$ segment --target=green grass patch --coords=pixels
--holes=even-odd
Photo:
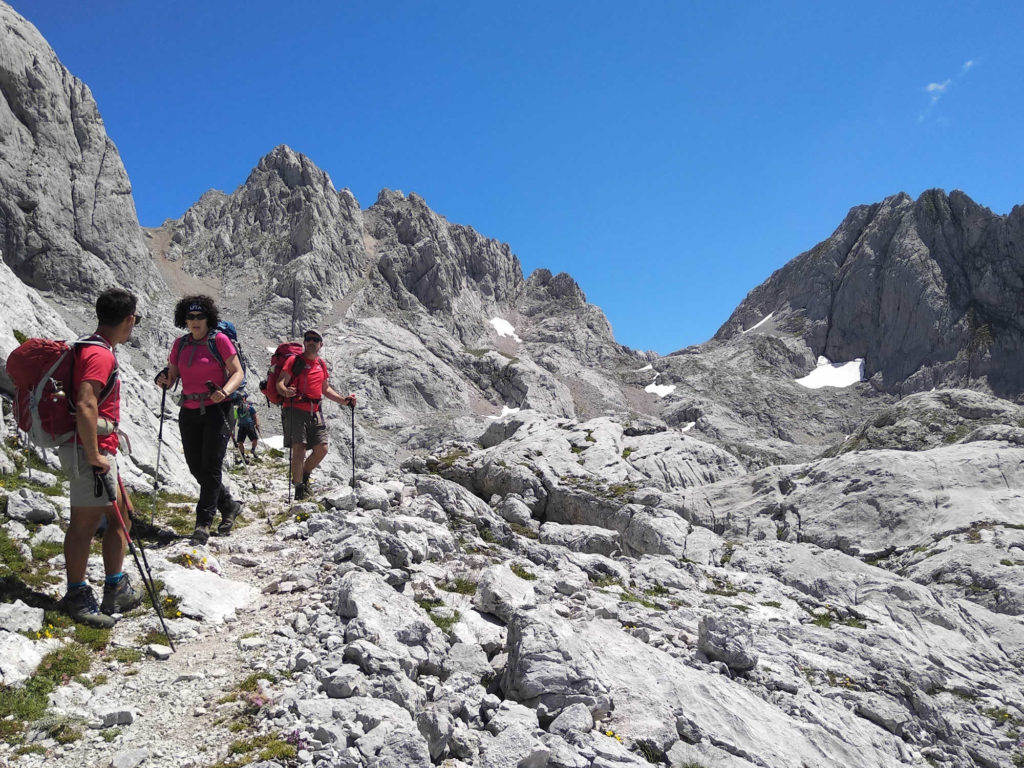
[[[623,590],[620,596],[620,602],[626,602],[639,604],[647,608],[654,610],[663,610],[662,608],[653,602],[643,597],[637,595],[629,590]]]
[[[157,644],[162,645],[167,645],[167,639],[161,630],[160,631],[153,629],[137,637],[137,642],[141,645]]]
[[[777,601],[762,601],[761,604],[768,607],[777,608],[781,608],[781,603]]]
[[[656,585],[645,590],[644,591],[644,595],[651,597],[660,597],[669,595],[671,591],[661,585]]]
[[[621,587],[621,581],[615,577],[607,576],[596,577],[592,575],[588,575],[588,579],[595,587],[602,588],[606,588],[617,585]]]
[[[32,546],[31,549],[33,559],[37,561],[47,561],[56,556],[63,553],[63,542],[42,542]]]
[[[509,568],[519,577],[528,581],[536,580],[537,576],[520,565],[513,563]]]
[[[438,615],[432,612],[427,613],[435,625],[445,633],[449,633],[454,625],[457,624],[462,615],[457,611],[453,611],[450,616],[444,616]]]
[[[25,745],[17,747],[13,754],[16,756],[30,755],[31,754],[46,755],[47,749],[41,745],[35,744]]]
[[[441,589],[450,592],[467,595],[472,595],[476,593],[477,589],[477,582],[467,578],[460,577],[450,581],[444,582],[439,585]]]
[[[623,459],[628,459],[630,455],[634,452],[634,450],[630,448],[624,448],[621,455]]]
[[[104,650],[110,641],[111,629],[106,629],[94,627],[80,623],[75,625],[74,632],[74,640],[95,653]]]
[[[417,605],[424,610],[429,612],[431,609],[444,606],[444,601],[438,598],[425,598],[423,599],[416,600]]]
[[[18,343],[19,345],[25,343],[28,339],[25,333],[18,329],[12,329],[12,334]]]
[[[831,628],[833,620],[832,614],[823,614],[813,617],[811,624],[825,628]]]
[[[143,656],[142,652],[135,648],[120,647],[112,650],[107,654],[110,659],[122,664],[131,664],[136,663],[142,660]]]
[[[0,736],[10,742],[24,731],[25,723],[41,719],[45,713],[49,695],[54,688],[88,672],[91,662],[91,654],[81,646],[72,644],[51,652],[44,657],[33,675],[20,687],[0,687]]]
[[[516,534],[532,540],[539,540],[539,534],[533,529],[528,526],[513,522],[509,524],[510,529]]]
[[[114,741],[122,732],[121,727],[107,728],[101,732],[101,736],[105,742],[110,743]]]
[[[41,724],[41,730],[48,736],[63,745],[69,744],[79,740],[83,737],[84,719],[62,716],[50,719],[45,719]]]
[[[247,692],[256,692],[258,689],[258,680],[263,679],[272,684],[278,682],[278,678],[273,674],[269,672],[257,672],[249,675],[245,678],[236,686],[236,690]]]

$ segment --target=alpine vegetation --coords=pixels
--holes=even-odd
[[[30,24],[0,2],[0,157],[13,171],[0,174],[0,389],[4,394],[0,441],[0,762],[14,766],[258,766],[611,768],[631,765],[814,768],[1024,765],[1024,337],[1018,294],[1024,267],[1023,207],[999,217],[958,192],[901,195],[853,209],[834,234],[755,287],[711,341],[663,356],[624,347],[572,277],[541,269],[525,276],[511,247],[438,215],[420,195],[384,189],[367,209],[305,155],[273,146],[232,193],[209,191],[181,216],[151,230],[138,227],[126,175],[92,98]],[[75,345],[78,373],[40,372],[49,410],[70,421],[58,451],[28,439],[27,424],[18,361],[41,340],[74,342],[97,328],[96,297],[112,285],[136,298],[100,368]],[[100,412],[102,387],[116,374],[119,413]],[[60,455],[82,450],[86,472],[61,467]],[[95,607],[83,594],[110,584],[110,598]]]

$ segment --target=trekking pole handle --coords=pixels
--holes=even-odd
[[[101,472],[98,467],[94,467],[93,472],[101,481],[109,501],[116,503],[117,494],[113,479],[110,472]]]
[[[221,392],[224,396],[224,400],[221,402],[227,401],[230,397],[228,393],[224,392],[223,388],[215,384],[211,381],[207,381],[206,386],[211,395],[211,396],[217,392]]]

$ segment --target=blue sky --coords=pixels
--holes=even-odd
[[[368,208],[382,187],[416,192],[448,219],[509,243],[528,273],[537,267],[569,272],[609,317],[619,342],[664,353],[708,339],[744,296],[778,267],[832,233],[851,207],[904,191],[915,197],[927,188],[960,189],[1001,215],[1023,202],[1024,2],[553,2],[446,2],[242,1],[16,0],[11,4],[39,28],[67,67],[90,86],[131,178],[141,223],[151,226],[180,215],[210,187],[232,192],[265,153],[282,142],[305,154]]]

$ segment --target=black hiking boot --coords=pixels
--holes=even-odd
[[[297,483],[294,488],[294,498],[296,501],[300,501],[306,498],[308,494],[308,490],[305,483]]]
[[[197,526],[194,531],[189,542],[194,546],[203,546],[207,544],[210,534],[209,526]]]
[[[232,499],[221,512],[221,522],[217,529],[217,533],[222,536],[229,535],[233,527],[235,521],[242,509],[242,505],[239,501]]]
[[[139,606],[143,599],[143,591],[133,586],[129,578],[126,574],[115,586],[104,584],[103,596],[100,609],[103,614],[122,614]]]
[[[64,612],[75,621],[99,628],[112,628],[116,622],[113,618],[101,612],[91,587],[87,585],[70,589],[61,601]]]

